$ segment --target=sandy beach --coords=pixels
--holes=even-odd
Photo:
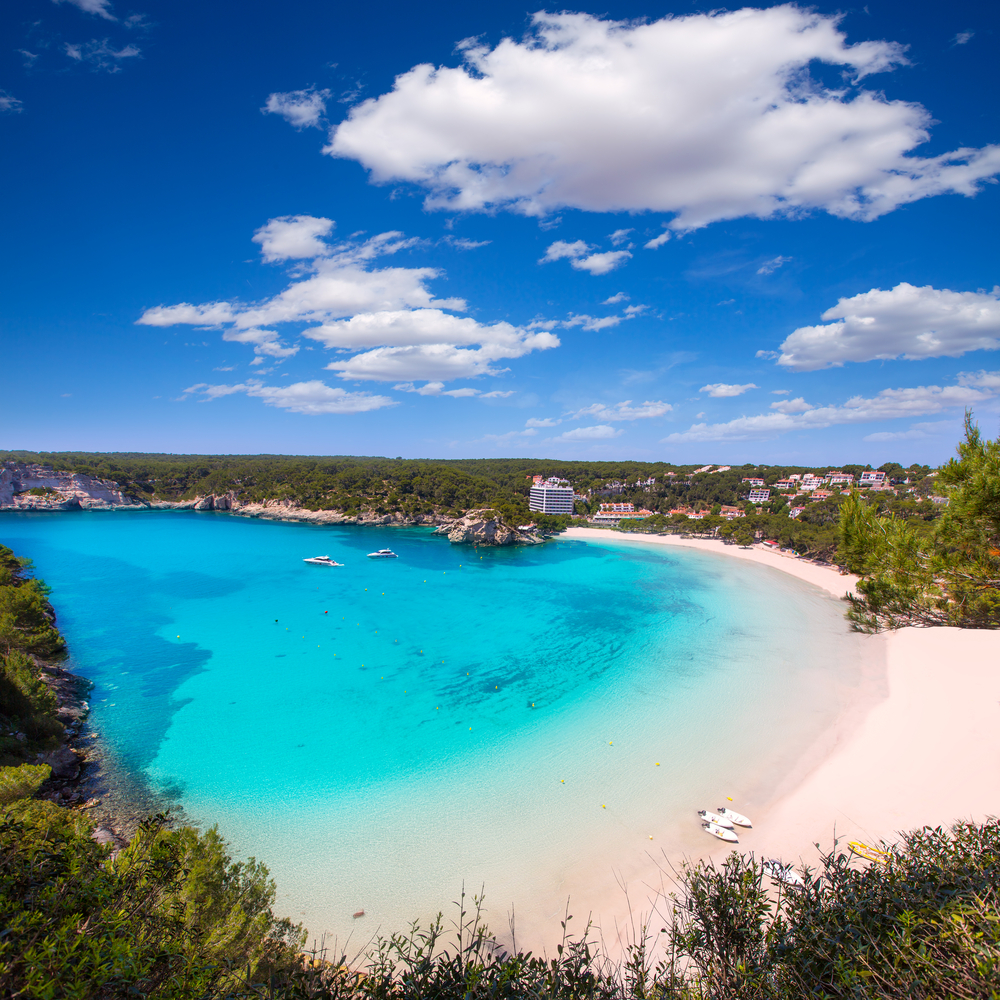
[[[843,847],[856,840],[869,844],[898,839],[898,832],[926,825],[946,825],[958,819],[982,820],[1000,813],[1000,632],[949,628],[906,629],[871,637],[873,659],[884,662],[885,680],[875,698],[871,691],[859,692],[858,701],[828,733],[818,735],[817,746],[823,750],[809,759],[806,770],[790,776],[754,814],[755,829],[741,834],[740,849],[813,865],[818,855],[815,843],[828,850],[836,835]],[[610,540],[695,548],[726,557],[753,561],[795,576],[840,598],[857,580],[820,565],[756,547],[746,550],[712,540],[632,534],[596,529],[570,529],[562,536],[580,540]],[[702,856],[721,859],[728,851],[709,844]]]

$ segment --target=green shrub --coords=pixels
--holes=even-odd
[[[6,805],[20,799],[31,798],[51,775],[51,767],[47,765],[29,765],[25,764],[17,767],[0,767],[0,805]]]

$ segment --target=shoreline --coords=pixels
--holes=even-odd
[[[753,815],[755,829],[740,832],[740,851],[815,867],[821,851],[846,850],[851,841],[896,843],[900,832],[925,826],[948,826],[961,819],[980,821],[1000,814],[1000,717],[1000,631],[947,628],[907,628],[866,638],[874,655],[885,657],[882,691],[860,690],[840,719],[816,740],[815,753],[778,783],[770,800]],[[762,549],[743,550],[711,540],[570,528],[564,535],[575,540],[598,539],[695,548],[772,567],[841,597],[858,579],[829,568]],[[729,852],[728,847],[709,845],[693,857],[721,861]],[[666,858],[675,865],[682,858]]]

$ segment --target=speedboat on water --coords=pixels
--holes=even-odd
[[[368,554],[368,558],[378,558],[382,559],[395,558],[399,556],[390,549],[386,548]]]
[[[721,827],[729,829],[733,829],[733,822],[716,813],[704,810],[699,810],[698,814],[703,821],[716,824]]]
[[[730,828],[723,827],[715,823],[706,822],[702,824],[702,828],[707,832],[719,839],[728,842],[735,843],[739,842],[737,834]]]
[[[327,555],[320,556],[303,559],[303,561],[310,564],[328,566],[344,566]]]
[[[749,818],[724,806],[720,806],[716,810],[718,814],[722,816],[735,825],[748,828],[752,828],[753,824]]]

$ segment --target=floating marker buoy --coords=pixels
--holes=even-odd
[[[324,611],[324,614],[328,614],[328,611]]]
[[[613,745],[613,741],[609,741],[609,745]]]
[[[180,635],[175,636],[178,638],[180,638]]]
[[[655,766],[660,766],[660,763],[658,762],[656,762]]]
[[[561,783],[565,783],[565,779],[561,779]]]
[[[606,809],[606,805],[602,804],[602,809]]]

